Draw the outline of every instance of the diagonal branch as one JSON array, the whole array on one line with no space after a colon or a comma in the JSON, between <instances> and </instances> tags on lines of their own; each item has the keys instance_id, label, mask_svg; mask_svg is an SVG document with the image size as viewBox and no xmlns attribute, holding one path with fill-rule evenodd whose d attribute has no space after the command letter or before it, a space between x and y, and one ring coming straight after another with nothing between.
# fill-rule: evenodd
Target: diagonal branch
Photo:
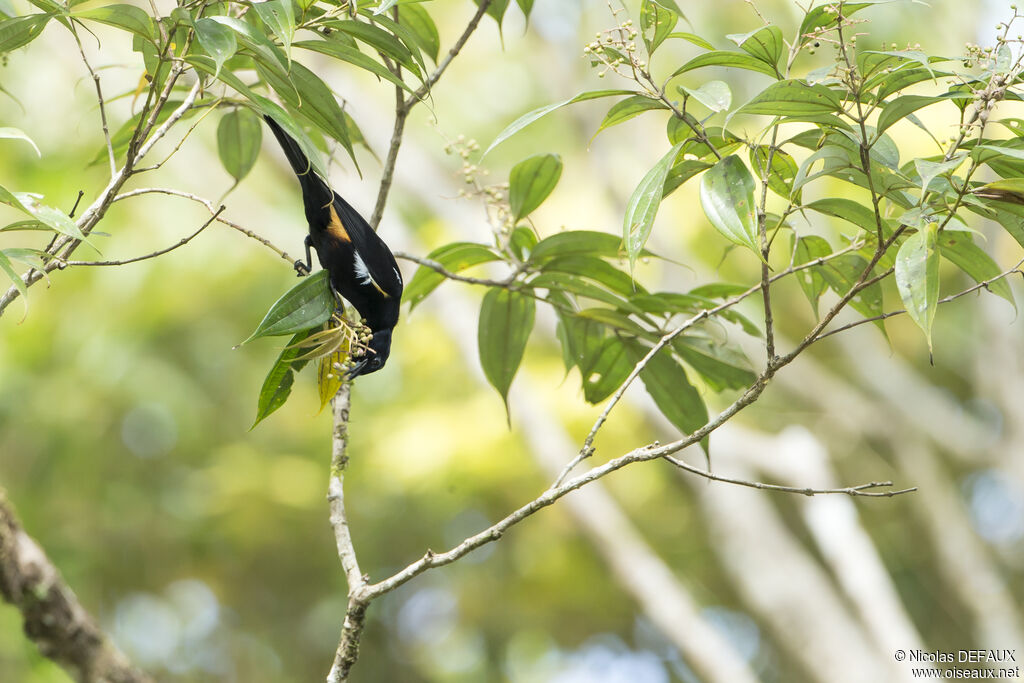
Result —
<instances>
[{"instance_id":1,"label":"diagonal branch","mask_svg":"<svg viewBox=\"0 0 1024 683\"><path fill-rule=\"evenodd\" d=\"M25 532L4 493L0 490L0 595L22 614L26 636L36 644L41 654L54 661L79 681L103 681L109 683L152 683L153 679L133 666L126 657L103 633L92 616L88 614L59 572L37 543Z\"/></svg>"},{"instance_id":2,"label":"diagonal branch","mask_svg":"<svg viewBox=\"0 0 1024 683\"><path fill-rule=\"evenodd\" d=\"M88 71L94 83L96 91L101 120L108 156L111 176L116 175L117 171L116 161L114 152L106 114L105 100L102 93L100 77L92 67L86 55L82 44L76 31L73 30L73 35L79 50L82 60ZM75 26L72 22L71 27Z\"/></svg>"},{"instance_id":3,"label":"diagonal branch","mask_svg":"<svg viewBox=\"0 0 1024 683\"><path fill-rule=\"evenodd\" d=\"M154 133L150 139L134 154L130 151L124 166L115 173L108 184L93 203L86 209L76 223L80 231L88 236L103 217L119 191L132 175L134 166L170 128L192 106L200 91L198 81L180 105ZM30 269L22 277L25 287L32 286L46 275L59 267L60 262L67 261L81 243L79 239L61 235L48 251L56 257L45 265L42 270ZM185 69L182 63L175 62L168 77L168 84L161 93L154 106L154 119L165 104L171 93L173 84ZM12 285L0 298L0 316L20 294L19 287Z\"/></svg>"},{"instance_id":4,"label":"diagonal branch","mask_svg":"<svg viewBox=\"0 0 1024 683\"><path fill-rule=\"evenodd\" d=\"M394 176L394 172L407 118L413 107L425 98L431 89L439 80L450 64L461 51L480 22L492 0L481 0L475 13L462 33L436 68L413 94L404 100L401 88L396 86L395 120L387 157L385 162L377 198L369 224L376 230L380 223Z\"/></svg>"},{"instance_id":5,"label":"diagonal branch","mask_svg":"<svg viewBox=\"0 0 1024 683\"><path fill-rule=\"evenodd\" d=\"M806 487L796 487L763 483L744 479L732 478L718 475L691 465L680 459L666 455L664 459L678 468L709 480L762 490L768 490L810 496L832 494L843 494L853 497L891 497L913 492L919 490L916 486L898 490L879 491L875 489L884 488L890 488L894 485L892 481L872 482L855 486L819 489Z\"/></svg>"},{"instance_id":6,"label":"diagonal branch","mask_svg":"<svg viewBox=\"0 0 1024 683\"><path fill-rule=\"evenodd\" d=\"M186 244L196 237L212 223L216 220L222 211L227 208L222 205L216 211L213 216L206 221L195 231L191 234L183 238L176 243L166 248L144 255L122 260L94 261L65 261L60 264L61 267L74 266L117 266L142 261L166 254Z\"/></svg>"}]
</instances>

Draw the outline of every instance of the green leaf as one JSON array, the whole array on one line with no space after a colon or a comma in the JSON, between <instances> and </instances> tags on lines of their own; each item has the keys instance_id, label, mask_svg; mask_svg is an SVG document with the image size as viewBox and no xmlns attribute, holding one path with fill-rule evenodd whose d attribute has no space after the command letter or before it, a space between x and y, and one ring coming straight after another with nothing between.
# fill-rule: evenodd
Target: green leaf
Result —
<instances>
[{"instance_id":1,"label":"green leaf","mask_svg":"<svg viewBox=\"0 0 1024 683\"><path fill-rule=\"evenodd\" d=\"M932 348L931 331L939 295L939 252L937 248L938 223L932 223L924 229L917 232L905 241L897 253L895 265L895 277L898 290L908 314L926 335L930 353Z\"/></svg>"},{"instance_id":2,"label":"green leaf","mask_svg":"<svg viewBox=\"0 0 1024 683\"><path fill-rule=\"evenodd\" d=\"M504 16L506 12L509 2L509 0L491 0L491 1L486 10L486 14L494 19L498 25L500 33ZM476 4L480 5L483 0L475 0Z\"/></svg>"},{"instance_id":3,"label":"green leaf","mask_svg":"<svg viewBox=\"0 0 1024 683\"><path fill-rule=\"evenodd\" d=\"M240 108L223 116L217 129L218 154L225 169L237 182L246 176L254 165L259 154L262 137L262 127L260 118L247 108Z\"/></svg>"},{"instance_id":4,"label":"green leaf","mask_svg":"<svg viewBox=\"0 0 1024 683\"><path fill-rule=\"evenodd\" d=\"M617 89L613 90L587 91L561 102L541 107L521 116L504 129L492 142L480 157L485 157L491 150L516 133L547 114L569 104L599 98L622 95L635 95L634 91Z\"/></svg>"},{"instance_id":5,"label":"green leaf","mask_svg":"<svg viewBox=\"0 0 1024 683\"><path fill-rule=\"evenodd\" d=\"M760 257L760 251L757 245L757 225L754 209L754 180L749 171L737 155L731 155L724 158L702 176L700 190L700 201L706 215L711 223L721 234L734 243L749 248Z\"/></svg>"},{"instance_id":6,"label":"green leaf","mask_svg":"<svg viewBox=\"0 0 1024 683\"><path fill-rule=\"evenodd\" d=\"M258 398L257 416L250 430L283 405L289 397L294 380L294 374L302 369L308 361L304 360L294 360L304 352L297 345L310 335L311 330L305 330L295 334L286 347L282 350L265 379Z\"/></svg>"},{"instance_id":7,"label":"green leaf","mask_svg":"<svg viewBox=\"0 0 1024 683\"><path fill-rule=\"evenodd\" d=\"M411 52L398 38L378 26L361 21L349 20L332 21L330 27L355 38L377 50L420 76L420 69Z\"/></svg>"},{"instance_id":8,"label":"green leaf","mask_svg":"<svg viewBox=\"0 0 1024 683\"><path fill-rule=\"evenodd\" d=\"M817 270L833 290L840 296L845 296L855 285L868 266L868 262L858 254L844 254L827 261ZM880 283L875 283L861 291L849 302L852 308L866 317L875 317L883 314L883 298ZM885 331L883 321L879 320L877 325L884 335Z\"/></svg>"},{"instance_id":9,"label":"green leaf","mask_svg":"<svg viewBox=\"0 0 1024 683\"><path fill-rule=\"evenodd\" d=\"M311 163L314 170L323 177L328 177L328 172L321 153L314 145L307 134L287 110L267 98L257 94L250 89L229 70L223 70L218 79L237 91L252 103L261 114L272 116L298 144ZM198 55L193 55L186 60L199 70L212 75L214 71L212 60Z\"/></svg>"},{"instance_id":10,"label":"green leaf","mask_svg":"<svg viewBox=\"0 0 1024 683\"><path fill-rule=\"evenodd\" d=\"M777 68L778 62L786 48L781 29L775 25L767 25L745 34L732 34L726 36L747 53L771 66L774 73L778 73Z\"/></svg>"},{"instance_id":11,"label":"green leaf","mask_svg":"<svg viewBox=\"0 0 1024 683\"><path fill-rule=\"evenodd\" d=\"M3 271L11 280L13 284L20 294L22 298L25 309L25 315L27 315L28 309L28 292L26 284L20 275L16 270L4 250L0 250L0 271Z\"/></svg>"},{"instance_id":12,"label":"green leaf","mask_svg":"<svg viewBox=\"0 0 1024 683\"><path fill-rule=\"evenodd\" d=\"M508 391L521 362L535 318L535 303L533 299L503 288L491 288L484 297L479 318L478 341L480 360L485 375L490 383L500 394L508 412Z\"/></svg>"},{"instance_id":13,"label":"green leaf","mask_svg":"<svg viewBox=\"0 0 1024 683\"><path fill-rule=\"evenodd\" d=\"M519 7L522 12L527 23L529 22L529 18L534 4L534 0L516 0Z\"/></svg>"},{"instance_id":14,"label":"green leaf","mask_svg":"<svg viewBox=\"0 0 1024 683\"><path fill-rule=\"evenodd\" d=\"M667 38L673 38L685 40L697 46L707 50L714 50L714 46L709 42L700 36L689 32L673 32L668 35Z\"/></svg>"},{"instance_id":15,"label":"green leaf","mask_svg":"<svg viewBox=\"0 0 1024 683\"><path fill-rule=\"evenodd\" d=\"M394 84L411 93L412 89L408 85L380 63L356 49L348 46L336 40L325 39L321 40L301 41L294 43L294 47L303 48L321 53L352 64L370 72Z\"/></svg>"},{"instance_id":16,"label":"green leaf","mask_svg":"<svg viewBox=\"0 0 1024 683\"><path fill-rule=\"evenodd\" d=\"M690 382L684 369L673 357L668 349L663 349L652 357L645 367L641 370L640 375L648 392L661 412L677 429L686 434L691 434L705 425L709 419L707 409L698 391ZM628 345L634 365L644 357L649 350L634 341ZM702 444L707 454L707 442L702 440Z\"/></svg>"},{"instance_id":17,"label":"green leaf","mask_svg":"<svg viewBox=\"0 0 1024 683\"><path fill-rule=\"evenodd\" d=\"M740 113L795 117L813 115L830 114L842 110L842 101L839 94L823 85L809 85L805 81L793 79L776 82L770 85L735 112L733 116Z\"/></svg>"},{"instance_id":18,"label":"green leaf","mask_svg":"<svg viewBox=\"0 0 1024 683\"><path fill-rule=\"evenodd\" d=\"M664 8L672 11L685 20L685 14L681 10L679 6L675 0L652 0Z\"/></svg>"},{"instance_id":19,"label":"green leaf","mask_svg":"<svg viewBox=\"0 0 1024 683\"><path fill-rule=\"evenodd\" d=\"M781 197L788 199L792 196L794 202L800 203L802 194L798 191L793 195L793 182L799 168L792 156L777 147L773 152L768 146L761 145L751 148L749 155L752 167L757 175L764 175L770 158L770 167L767 171L767 183L770 189Z\"/></svg>"},{"instance_id":20,"label":"green leaf","mask_svg":"<svg viewBox=\"0 0 1024 683\"><path fill-rule=\"evenodd\" d=\"M510 173L509 203L515 222L536 210L550 194L558 183L562 170L562 163L560 157L554 154L544 154L530 157L517 164Z\"/></svg>"},{"instance_id":21,"label":"green leaf","mask_svg":"<svg viewBox=\"0 0 1024 683\"><path fill-rule=\"evenodd\" d=\"M486 245L466 242L457 242L442 246L428 254L427 259L437 262L448 272L457 273L476 264L500 260L500 256ZM445 280L445 276L426 266L420 266L403 292L403 301L410 303L410 310L420 303L424 298Z\"/></svg>"},{"instance_id":22,"label":"green leaf","mask_svg":"<svg viewBox=\"0 0 1024 683\"><path fill-rule=\"evenodd\" d=\"M936 77L949 77L954 74L945 71L935 72L929 69L917 68L909 68L905 66L891 72L885 71L871 78L865 85L865 90L868 91L877 89L875 97L879 101L884 100L891 95L924 81L932 80Z\"/></svg>"},{"instance_id":23,"label":"green leaf","mask_svg":"<svg viewBox=\"0 0 1024 683\"><path fill-rule=\"evenodd\" d=\"M605 303L630 313L640 314L644 312L618 294L614 294L606 289L579 276L564 272L546 271L530 280L528 284L532 289L546 289L559 292L570 293L577 297L582 297Z\"/></svg>"},{"instance_id":24,"label":"green leaf","mask_svg":"<svg viewBox=\"0 0 1024 683\"><path fill-rule=\"evenodd\" d=\"M19 139L28 143L36 151L37 156L41 157L41 152L35 143L24 132L17 128L9 127L0 127L0 139Z\"/></svg>"},{"instance_id":25,"label":"green leaf","mask_svg":"<svg viewBox=\"0 0 1024 683\"><path fill-rule=\"evenodd\" d=\"M678 143L650 169L634 190L628 201L623 223L623 239L632 270L650 235L663 196L666 179L683 143Z\"/></svg>"},{"instance_id":26,"label":"green leaf","mask_svg":"<svg viewBox=\"0 0 1024 683\"><path fill-rule=\"evenodd\" d=\"M284 78L275 70L257 63L257 70L264 79L286 103L301 114L322 132L329 135L342 144L354 162L355 160L351 140L344 122L344 114L327 85L311 71L298 62L292 62L290 74Z\"/></svg>"},{"instance_id":27,"label":"green leaf","mask_svg":"<svg viewBox=\"0 0 1024 683\"><path fill-rule=\"evenodd\" d=\"M658 4L651 0L644 0L641 6L640 21L642 37L646 45L649 56L653 55L662 42L666 39L673 30L678 20L677 13Z\"/></svg>"},{"instance_id":28,"label":"green leaf","mask_svg":"<svg viewBox=\"0 0 1024 683\"><path fill-rule=\"evenodd\" d=\"M42 270L45 266L46 262L51 259L51 254L41 249L13 247L1 250L10 260L19 262L37 270Z\"/></svg>"},{"instance_id":29,"label":"green leaf","mask_svg":"<svg viewBox=\"0 0 1024 683\"><path fill-rule=\"evenodd\" d=\"M17 17L0 21L0 54L7 53L23 46L30 42L40 35L51 17L47 14L35 14Z\"/></svg>"},{"instance_id":30,"label":"green leaf","mask_svg":"<svg viewBox=\"0 0 1024 683\"><path fill-rule=\"evenodd\" d=\"M152 18L142 9L131 5L123 4L115 4L75 13L73 16L80 19L87 19L126 30L150 42L154 40L155 30Z\"/></svg>"},{"instance_id":31,"label":"green leaf","mask_svg":"<svg viewBox=\"0 0 1024 683\"><path fill-rule=\"evenodd\" d=\"M876 137L897 122L920 109L932 104L943 101L948 98L916 95L904 95L893 100L885 105L879 116L876 127Z\"/></svg>"},{"instance_id":32,"label":"green leaf","mask_svg":"<svg viewBox=\"0 0 1024 683\"><path fill-rule=\"evenodd\" d=\"M568 255L549 260L544 266L545 273L550 271L574 274L584 277L599 283L616 292L628 296L638 291L643 291L643 288L636 284L628 274L595 256L583 255Z\"/></svg>"},{"instance_id":33,"label":"green leaf","mask_svg":"<svg viewBox=\"0 0 1024 683\"><path fill-rule=\"evenodd\" d=\"M948 161L940 162L930 162L923 159L914 159L915 167L921 179L921 183L922 193L927 192L930 184L937 176L949 174L957 169L962 163L965 158L966 154L958 154Z\"/></svg>"},{"instance_id":34,"label":"green leaf","mask_svg":"<svg viewBox=\"0 0 1024 683\"><path fill-rule=\"evenodd\" d=\"M57 209L40 203L38 196L28 193L12 193L0 186L0 202L11 206L30 215L49 229L65 236L88 243L87 239L75 222L64 213Z\"/></svg>"},{"instance_id":35,"label":"green leaf","mask_svg":"<svg viewBox=\"0 0 1024 683\"><path fill-rule=\"evenodd\" d=\"M543 239L533 249L530 258L530 264L541 264L548 260L562 256L579 255L590 255L606 258L618 258L622 251L622 242L620 237L604 232L581 230L572 230L558 233Z\"/></svg>"},{"instance_id":36,"label":"green leaf","mask_svg":"<svg viewBox=\"0 0 1024 683\"><path fill-rule=\"evenodd\" d=\"M717 112L725 111L730 107L732 99L732 95L728 85L722 81L714 80L706 83L697 88L693 89L680 85L679 90L687 94L712 111Z\"/></svg>"},{"instance_id":37,"label":"green leaf","mask_svg":"<svg viewBox=\"0 0 1024 683\"><path fill-rule=\"evenodd\" d=\"M920 65L931 74L934 80L935 75L930 66L930 59L927 54L919 50L901 50L899 51L866 51L866 52L895 58L902 62L916 63Z\"/></svg>"},{"instance_id":38,"label":"green leaf","mask_svg":"<svg viewBox=\"0 0 1024 683\"><path fill-rule=\"evenodd\" d=\"M337 307L337 301L328 281L328 274L326 270L321 270L305 278L275 302L257 328L242 344L264 336L276 336L290 334L320 326L329 319Z\"/></svg>"},{"instance_id":39,"label":"green leaf","mask_svg":"<svg viewBox=\"0 0 1024 683\"><path fill-rule=\"evenodd\" d=\"M593 405L604 400L619 388L632 371L635 365L623 342L616 337L606 337L594 353L580 361L581 381L585 400Z\"/></svg>"},{"instance_id":40,"label":"green leaf","mask_svg":"<svg viewBox=\"0 0 1024 683\"><path fill-rule=\"evenodd\" d=\"M264 0L263 2L253 3L250 6L256 13L271 32L282 41L286 54L290 57L292 42L296 28L294 9L291 0Z\"/></svg>"},{"instance_id":41,"label":"green leaf","mask_svg":"<svg viewBox=\"0 0 1024 683\"><path fill-rule=\"evenodd\" d=\"M231 29L246 48L252 52L255 59L264 65L264 68L276 70L281 78L287 78L288 59L280 50L265 34L262 29L258 29L246 22L234 17L218 15L209 18L213 21Z\"/></svg>"},{"instance_id":42,"label":"green leaf","mask_svg":"<svg viewBox=\"0 0 1024 683\"><path fill-rule=\"evenodd\" d=\"M938 245L941 255L959 268L978 283L987 282L986 289L1010 302L1016 308L1012 289L1006 278L995 279L1003 272L987 253L974 244L970 235L944 230L938 236Z\"/></svg>"},{"instance_id":43,"label":"green leaf","mask_svg":"<svg viewBox=\"0 0 1024 683\"><path fill-rule=\"evenodd\" d=\"M400 24L406 26L411 32L420 48L430 56L432 60L436 63L438 59L440 47L440 40L437 27L427 11L416 4L403 4L398 7L398 19Z\"/></svg>"},{"instance_id":44,"label":"green leaf","mask_svg":"<svg viewBox=\"0 0 1024 683\"><path fill-rule=\"evenodd\" d=\"M563 359L567 373L575 366L582 368L587 367L600 349L604 341L608 336L608 328L600 322L592 320L567 312L572 305L569 297L556 295L547 297L561 304L556 310L559 321L559 331L563 354Z\"/></svg>"},{"instance_id":45,"label":"green leaf","mask_svg":"<svg viewBox=\"0 0 1024 683\"><path fill-rule=\"evenodd\" d=\"M625 332L628 336L639 337L650 336L649 332L631 319L627 313L603 307L590 307L577 312L577 317L583 318L602 323L607 326Z\"/></svg>"},{"instance_id":46,"label":"green leaf","mask_svg":"<svg viewBox=\"0 0 1024 683\"><path fill-rule=\"evenodd\" d=\"M821 213L848 221L870 233L877 233L878 228L874 211L856 201L842 198L826 198L809 203L805 207Z\"/></svg>"},{"instance_id":47,"label":"green leaf","mask_svg":"<svg viewBox=\"0 0 1024 683\"><path fill-rule=\"evenodd\" d=\"M345 378L345 373L336 369L335 364L343 364L348 358L350 351L350 343L345 343L338 350L328 355L321 357L318 362L318 377L317 382L320 401L320 412L324 409L341 388Z\"/></svg>"},{"instance_id":48,"label":"green leaf","mask_svg":"<svg viewBox=\"0 0 1024 683\"><path fill-rule=\"evenodd\" d=\"M617 125L633 118L644 112L657 109L664 110L668 108L665 104L660 101L644 95L634 95L617 103L610 108L593 137L595 138L599 133L608 128Z\"/></svg>"},{"instance_id":49,"label":"green leaf","mask_svg":"<svg viewBox=\"0 0 1024 683\"><path fill-rule=\"evenodd\" d=\"M209 18L199 18L194 24L198 41L205 52L213 58L215 65L214 78L218 76L225 62L237 52L237 41L234 31L220 23Z\"/></svg>"},{"instance_id":50,"label":"green leaf","mask_svg":"<svg viewBox=\"0 0 1024 683\"><path fill-rule=\"evenodd\" d=\"M684 160L672 166L666 179L662 197L666 197L691 178L705 170L712 167L712 163L696 160Z\"/></svg>"},{"instance_id":51,"label":"green leaf","mask_svg":"<svg viewBox=\"0 0 1024 683\"><path fill-rule=\"evenodd\" d=\"M813 235L797 238L794 256L794 265L802 265L832 255L832 248L824 238ZM798 283L814 310L816 318L818 314L818 301L828 286L817 265L796 271L795 276Z\"/></svg>"},{"instance_id":52,"label":"green leaf","mask_svg":"<svg viewBox=\"0 0 1024 683\"><path fill-rule=\"evenodd\" d=\"M512 232L509 239L509 245L515 253L517 258L523 261L527 261L530 257L531 253L538 243L538 236L532 228L526 225L518 225Z\"/></svg>"},{"instance_id":53,"label":"green leaf","mask_svg":"<svg viewBox=\"0 0 1024 683\"><path fill-rule=\"evenodd\" d=\"M701 376L712 390L719 392L729 389L743 389L754 383L756 375L751 369L750 363L746 356L740 351L715 342L705 337L686 335L675 338L672 344L674 351Z\"/></svg>"},{"instance_id":54,"label":"green leaf","mask_svg":"<svg viewBox=\"0 0 1024 683\"><path fill-rule=\"evenodd\" d=\"M698 56L690 60L674 72L672 76L674 77L695 69L711 66L731 67L740 68L776 77L776 69L762 60L744 52L728 51L713 51Z\"/></svg>"},{"instance_id":55,"label":"green leaf","mask_svg":"<svg viewBox=\"0 0 1024 683\"><path fill-rule=\"evenodd\" d=\"M834 26L837 22L839 2L828 2L815 7L806 13L800 28L800 36L805 37L810 33ZM847 17L860 10L871 5L887 3L893 0L869 0L865 2L854 3L842 1L842 16Z\"/></svg>"}]
</instances>

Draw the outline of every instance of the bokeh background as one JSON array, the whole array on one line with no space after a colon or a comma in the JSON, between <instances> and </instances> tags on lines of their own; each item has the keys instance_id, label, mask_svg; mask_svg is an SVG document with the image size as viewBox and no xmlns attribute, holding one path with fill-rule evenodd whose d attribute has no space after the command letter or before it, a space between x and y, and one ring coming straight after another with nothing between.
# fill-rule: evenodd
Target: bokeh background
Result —
<instances>
[{"instance_id":1,"label":"bokeh background","mask_svg":"<svg viewBox=\"0 0 1024 683\"><path fill-rule=\"evenodd\" d=\"M722 656L722 667L740 662L764 682L910 681L909 666L894 663L896 649L1014 648L1024 654L1021 599L1024 594L1024 324L1005 301L972 294L938 311L934 367L916 327L899 317L886 324L891 345L870 324L831 338L780 374L763 399L712 439L716 471L795 485L847 485L890 479L920 491L893 499L806 498L706 483L655 462L631 467L537 515L455 565L432 571L374 604L356 672L359 681L694 682L693 657ZM19 300L0 321L0 483L78 595L133 659L165 681L318 681L330 667L344 610L345 584L326 515L330 411L319 414L314 377L303 372L286 407L250 431L260 384L283 342L271 338L234 350L295 277L287 263L239 233L214 225L187 246L158 259L116 268L70 269L31 289L27 317ZM575 373L565 377L551 314L542 312L513 391L511 428L499 397L483 382L475 350L479 288L448 282L400 324L388 369L355 383L346 500L363 570L379 580L431 549L447 548L538 495L575 451L601 408L584 404ZM513 6L501 34L488 18L427 101L410 120L381 234L394 247L417 255L455 239L487 241L491 234L480 203L459 199L461 161L443 149L460 135L486 143L523 112L611 82L595 77L581 48L612 20L602 0L537 0L528 28ZM0 73L0 125L24 129L43 152L6 140L0 154L0 185L43 193L49 203L70 208L80 188L91 198L106 183L99 118L92 87L69 34L54 22L37 41L11 55ZM560 185L534 219L542 237L564 228L618 231L628 193L666 147L662 118L648 114L590 140L607 107L589 102L549 116L486 157L495 183L529 153L556 152L566 164ZM648 285L683 290L710 279L754 282L757 262L724 248L699 209L694 188L684 187L664 203L652 240L654 250L680 263L643 263L638 277ZM960 55L965 41L984 43L1010 11L1006 2L896 4L862 12L872 42L919 43L933 53ZM224 199L228 217L298 255L304 230L297 185L268 135L255 170ZM128 258L172 244L204 221L203 208L175 198L146 197L114 205L95 240L106 258ZM215 152L216 116L210 116L163 170L132 185L178 187L216 200L232 186ZM386 153L393 92L369 76L333 68L317 71L337 90L380 158ZM597 442L599 460L673 433L641 391L630 391ZM22 636L18 612L0 604L0 681L39 683L69 680ZM85 43L109 96L133 92L141 69L122 35L101 29ZM725 37L760 25L746 1L681 4L694 31L725 48ZM332 166L332 183L368 215L376 192L381 163L361 149L362 179L346 164ZM797 287L778 287L776 318L785 339L799 338L814 319ZM474 9L468 0L430 2L446 50ZM801 13L789 0L758 0L757 7L792 35ZM1000 266L1016 263L1021 248L988 226L978 225ZM753 92L756 76L726 71L737 103ZM907 126L898 138L912 153L926 142ZM110 105L117 123L129 115L130 94ZM667 65L690 54L679 40L663 57ZM24 233L0 234L2 246L28 245ZM967 285L951 271L945 293ZM732 397L708 395L712 408Z\"/></svg>"}]
</instances>

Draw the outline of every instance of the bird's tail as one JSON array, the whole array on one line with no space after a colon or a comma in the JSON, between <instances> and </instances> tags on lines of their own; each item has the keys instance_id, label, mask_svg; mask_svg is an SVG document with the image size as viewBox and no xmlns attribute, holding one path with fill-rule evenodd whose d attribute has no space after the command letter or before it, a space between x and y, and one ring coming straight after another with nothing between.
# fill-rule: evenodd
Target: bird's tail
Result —
<instances>
[{"instance_id":1,"label":"bird's tail","mask_svg":"<svg viewBox=\"0 0 1024 683\"><path fill-rule=\"evenodd\" d=\"M269 115L264 115L265 120L284 151L285 155L298 178L305 197L321 203L325 201L330 202L333 193L324 180L319 177L313 169L311 162L305 154L296 140L292 137Z\"/></svg>"}]
</instances>

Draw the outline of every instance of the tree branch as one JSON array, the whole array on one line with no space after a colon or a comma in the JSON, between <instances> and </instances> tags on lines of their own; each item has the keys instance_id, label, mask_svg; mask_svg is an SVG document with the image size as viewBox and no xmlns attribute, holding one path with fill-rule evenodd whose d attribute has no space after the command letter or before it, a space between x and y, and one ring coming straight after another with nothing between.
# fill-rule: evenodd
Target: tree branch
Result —
<instances>
[{"instance_id":1,"label":"tree branch","mask_svg":"<svg viewBox=\"0 0 1024 683\"><path fill-rule=\"evenodd\" d=\"M351 383L345 381L332 401L334 424L332 439L332 455L328 494L330 522L334 532L338 554L348 582L348 607L333 665L327 679L329 683L338 683L346 680L359 655L359 643L365 623L365 613L368 601L362 598L362 594L366 581L360 570L348 523L344 502L344 474L349 461L347 454Z\"/></svg>"},{"instance_id":2,"label":"tree branch","mask_svg":"<svg viewBox=\"0 0 1024 683\"><path fill-rule=\"evenodd\" d=\"M105 101L102 93L100 77L93 69L84 51L84 48L76 31L72 32L83 62L92 78L96 91L102 126L107 150L111 176L116 175L117 171L116 161L114 153L106 114ZM72 22L71 26L75 26Z\"/></svg>"},{"instance_id":3,"label":"tree branch","mask_svg":"<svg viewBox=\"0 0 1024 683\"><path fill-rule=\"evenodd\" d=\"M395 251L394 256L398 259L406 260L428 268L449 279L466 283L494 287L507 288L514 282L516 277L521 273L523 269L517 269L506 278L499 280L486 279L460 275L449 271L439 262L427 258L415 256L401 251Z\"/></svg>"},{"instance_id":4,"label":"tree branch","mask_svg":"<svg viewBox=\"0 0 1024 683\"><path fill-rule=\"evenodd\" d=\"M0 592L5 600L21 612L27 637L35 643L41 654L57 663L77 681L115 683L151 683L153 679L133 666L122 652L111 642L84 608L40 546L24 531L4 493L0 490Z\"/></svg>"},{"instance_id":5,"label":"tree branch","mask_svg":"<svg viewBox=\"0 0 1024 683\"><path fill-rule=\"evenodd\" d=\"M405 122L413 107L426 97L433 85L437 83L454 58L459 54L471 35L475 31L492 0L481 0L477 10L462 33L436 68L413 94L403 100L402 90L396 86L395 119L387 157L385 162L377 198L369 224L376 230L381 220L393 180L395 167L404 132Z\"/></svg>"},{"instance_id":6,"label":"tree branch","mask_svg":"<svg viewBox=\"0 0 1024 683\"><path fill-rule=\"evenodd\" d=\"M680 459L666 455L664 459L678 468L709 480L757 489L799 494L809 496L831 494L843 494L853 497L891 497L917 491L916 487L880 492L872 489L894 487L893 481L873 482L850 487L828 488L820 488L798 487L770 484L749 480L733 478L718 475L691 465Z\"/></svg>"},{"instance_id":7,"label":"tree branch","mask_svg":"<svg viewBox=\"0 0 1024 683\"><path fill-rule=\"evenodd\" d=\"M130 150L124 166L113 176L108 184L93 203L89 206L76 223L83 235L89 235L102 218L120 189L133 173L133 167L189 108L200 92L198 81L179 106L168 118L162 126L155 131L150 139L133 155ZM69 260L70 255L81 245L81 240L66 236L62 236L53 243L49 250L56 257L44 266L43 270L31 269L22 277L25 287L30 287L58 267L60 262ZM168 77L168 84L161 93L153 109L153 116L159 113L171 93L171 87L184 68L181 63L175 62ZM0 299L0 316L20 294L19 288L12 285Z\"/></svg>"},{"instance_id":8,"label":"tree branch","mask_svg":"<svg viewBox=\"0 0 1024 683\"><path fill-rule=\"evenodd\" d=\"M198 235L213 222L226 207L222 205L216 211L211 218L204 223L194 232L171 246L142 256L121 260L97 261L65 261L60 263L60 267L77 266L118 266L154 258L167 253L185 245Z\"/></svg>"},{"instance_id":9,"label":"tree branch","mask_svg":"<svg viewBox=\"0 0 1024 683\"><path fill-rule=\"evenodd\" d=\"M1024 265L1024 258L1013 267L992 278L977 283L966 289L938 300L937 304L945 304L981 289L988 289L991 284L1007 277L1012 274L1024 274L1021 270L1021 266ZM907 313L906 309L900 309L875 316L855 321L819 335L815 341L819 341L830 336L870 322L874 322Z\"/></svg>"},{"instance_id":10,"label":"tree branch","mask_svg":"<svg viewBox=\"0 0 1024 683\"><path fill-rule=\"evenodd\" d=\"M114 202L146 194L163 194L187 199L203 205L213 214L219 213L215 208L214 203L210 200L188 192L167 188L151 187L153 188L141 188L117 195L113 200ZM294 259L286 252L275 245L271 241L244 227L216 214L216 221L246 235L262 244L290 263L294 263Z\"/></svg>"}]
</instances>

